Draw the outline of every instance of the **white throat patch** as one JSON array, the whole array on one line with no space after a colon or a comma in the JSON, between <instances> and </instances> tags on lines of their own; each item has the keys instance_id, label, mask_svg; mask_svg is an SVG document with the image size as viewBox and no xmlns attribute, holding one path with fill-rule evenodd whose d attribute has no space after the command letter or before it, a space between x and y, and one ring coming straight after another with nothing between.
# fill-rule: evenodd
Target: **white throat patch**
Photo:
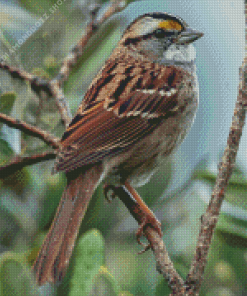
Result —
<instances>
[{"instance_id":1,"label":"white throat patch","mask_svg":"<svg viewBox=\"0 0 247 296\"><path fill-rule=\"evenodd\" d=\"M190 63L194 61L196 57L196 52L195 47L191 44L185 45L181 45L171 44L168 49L165 51L164 52L163 56L162 61L166 63L167 61L175 63Z\"/></svg>"}]
</instances>

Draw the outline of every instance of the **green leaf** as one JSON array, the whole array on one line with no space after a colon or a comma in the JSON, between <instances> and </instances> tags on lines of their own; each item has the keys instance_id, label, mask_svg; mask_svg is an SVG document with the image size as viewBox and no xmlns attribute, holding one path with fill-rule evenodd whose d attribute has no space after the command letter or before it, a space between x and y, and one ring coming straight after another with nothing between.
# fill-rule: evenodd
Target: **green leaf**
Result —
<instances>
[{"instance_id":1,"label":"green leaf","mask_svg":"<svg viewBox=\"0 0 247 296\"><path fill-rule=\"evenodd\" d=\"M40 295L37 287L35 283L34 277L24 260L22 255L14 254L16 253L6 252L0 258L0 296L18 296L22 295L29 296L36 296Z\"/></svg>"},{"instance_id":2,"label":"green leaf","mask_svg":"<svg viewBox=\"0 0 247 296\"><path fill-rule=\"evenodd\" d=\"M10 146L5 140L0 138L0 166L6 165L9 161L12 155L13 155L13 151Z\"/></svg>"},{"instance_id":3,"label":"green leaf","mask_svg":"<svg viewBox=\"0 0 247 296\"><path fill-rule=\"evenodd\" d=\"M164 278L160 276L160 279L156 287L155 296L163 296L170 295L171 291L167 283L164 279Z\"/></svg>"},{"instance_id":4,"label":"green leaf","mask_svg":"<svg viewBox=\"0 0 247 296\"><path fill-rule=\"evenodd\" d=\"M247 246L247 221L245 221L241 219L234 218L228 215L221 215L219 220L217 224L217 231L220 231L229 245L233 245L236 247L242 248L246 248Z\"/></svg>"},{"instance_id":5,"label":"green leaf","mask_svg":"<svg viewBox=\"0 0 247 296\"><path fill-rule=\"evenodd\" d=\"M0 96L0 112L6 114L10 114L11 111L13 106L16 99L16 93L14 92L6 92Z\"/></svg>"},{"instance_id":6,"label":"green leaf","mask_svg":"<svg viewBox=\"0 0 247 296\"><path fill-rule=\"evenodd\" d=\"M102 266L101 266L98 274L94 279L94 285L90 295L95 296L117 296L119 292L119 289L117 284L114 278L107 269L106 267Z\"/></svg>"},{"instance_id":7,"label":"green leaf","mask_svg":"<svg viewBox=\"0 0 247 296\"><path fill-rule=\"evenodd\" d=\"M6 92L0 96L0 112L5 114L9 115L13 107L14 103L16 99L16 93L14 92ZM3 123L0 123L0 130L2 127Z\"/></svg>"},{"instance_id":8,"label":"green leaf","mask_svg":"<svg viewBox=\"0 0 247 296\"><path fill-rule=\"evenodd\" d=\"M2 127L0 139L4 140L7 144L8 142L9 147L12 149L13 153L20 154L21 152L21 131L17 129L11 128L6 125L5 125Z\"/></svg>"},{"instance_id":9,"label":"green leaf","mask_svg":"<svg viewBox=\"0 0 247 296\"><path fill-rule=\"evenodd\" d=\"M127 291L121 291L118 296L134 296L134 295Z\"/></svg>"},{"instance_id":10,"label":"green leaf","mask_svg":"<svg viewBox=\"0 0 247 296\"><path fill-rule=\"evenodd\" d=\"M225 200L229 202L233 207L236 206L242 209L247 210L247 195L246 191L247 189L247 185L239 183L240 184L232 184L230 183L227 189L225 196Z\"/></svg>"},{"instance_id":11,"label":"green leaf","mask_svg":"<svg viewBox=\"0 0 247 296\"><path fill-rule=\"evenodd\" d=\"M93 280L95 276L99 273L100 268L104 262L104 242L103 238L100 233L96 230L90 230L80 239L76 248L75 253L75 264L71 281L71 286L69 295L72 296L79 295L83 295L88 296L93 287Z\"/></svg>"},{"instance_id":12,"label":"green leaf","mask_svg":"<svg viewBox=\"0 0 247 296\"><path fill-rule=\"evenodd\" d=\"M37 5L37 3L32 1L26 0L19 0L19 3L25 8L29 11L37 15L43 16L46 13L52 13L51 10L63 10L66 3L68 6L69 4L71 5L72 0L65 1L49 0L40 0Z\"/></svg>"},{"instance_id":13,"label":"green leaf","mask_svg":"<svg viewBox=\"0 0 247 296\"><path fill-rule=\"evenodd\" d=\"M1 155L2 153L2 158L5 158L6 161L6 157L9 157L13 155L13 151L8 143L8 142L1 138L1 133L0 136L0 161L1 159Z\"/></svg>"},{"instance_id":14,"label":"green leaf","mask_svg":"<svg viewBox=\"0 0 247 296\"><path fill-rule=\"evenodd\" d=\"M5 211L13 216L18 223L19 226L27 233L33 231L35 231L35 220L33 216L32 218L31 204L29 203L21 202L16 198L13 197L13 194L6 192L2 197L0 201L0 207ZM4 181L3 184L5 184Z\"/></svg>"}]
</instances>

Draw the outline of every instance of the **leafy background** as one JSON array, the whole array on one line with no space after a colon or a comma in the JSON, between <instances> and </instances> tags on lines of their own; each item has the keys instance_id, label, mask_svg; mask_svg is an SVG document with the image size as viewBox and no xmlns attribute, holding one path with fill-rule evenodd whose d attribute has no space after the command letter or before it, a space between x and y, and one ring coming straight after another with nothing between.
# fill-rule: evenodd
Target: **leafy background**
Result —
<instances>
[{"instance_id":1,"label":"leafy background","mask_svg":"<svg viewBox=\"0 0 247 296\"><path fill-rule=\"evenodd\" d=\"M65 95L74 114L89 84L117 43L126 24L140 13L151 11L167 11L181 16L193 27L204 32L206 36L197 43L197 64L200 87L200 107L192 130L169 166L162 168L149 183L138 190L144 199L153 210L162 223L164 238L170 255L181 275L186 277L194 251L201 216L210 197L217 171L217 163L226 141L238 85L238 69L242 61L244 49L244 31L243 0L208 1L182 0L158 1L136 1L130 4L125 11L111 18L89 44L83 57L65 85ZM47 286L36 288L30 268L52 220L65 184L64 174L50 175L53 162L49 161L31 167L27 167L0 182L0 295L122 295L150 296L170 295L164 279L156 272L154 258L150 251L140 255L136 254L142 249L135 241L136 223L120 201L116 199L109 205L103 197L101 185L96 191L81 227L80 235L65 281L58 287ZM2 1L0 3L0 58L4 57L9 64L21 67L32 73L49 78L56 74L63 59L84 32L86 22L89 18L89 7L95 1L77 0L58 1L52 0L31 1L25 0ZM247 295L247 212L246 208L247 186L246 131L244 131L235 171L227 191L226 198L211 248L203 286L200 295L206 296ZM62 134L64 129L53 100L39 100L26 83L13 79L6 71L0 70L0 111L38 126L58 136ZM0 165L6 164L16 155L31 155L49 149L43 142L0 124ZM33 27L34 31L27 40L23 36ZM109 4L104 0L103 10Z\"/></svg>"}]
</instances>

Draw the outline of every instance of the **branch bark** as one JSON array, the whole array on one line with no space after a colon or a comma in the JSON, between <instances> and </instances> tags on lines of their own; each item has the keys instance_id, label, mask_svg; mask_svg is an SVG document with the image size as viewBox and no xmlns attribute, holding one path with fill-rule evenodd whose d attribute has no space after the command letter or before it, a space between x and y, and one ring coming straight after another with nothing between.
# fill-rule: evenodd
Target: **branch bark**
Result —
<instances>
[{"instance_id":1,"label":"branch bark","mask_svg":"<svg viewBox=\"0 0 247 296\"><path fill-rule=\"evenodd\" d=\"M223 201L225 192L227 186L233 169L245 119L245 113L247 105L247 59L246 57L240 72L240 78L239 93L234 112L233 120L224 154L220 164L215 186L212 195L210 203L205 213L202 217L201 227L195 254L190 270L185 283L175 269L170 259L163 241L155 230L148 226L143 232L150 243L156 261L157 269L168 282L172 290L172 295L198 295L202 281L208 253L213 234L219 215L220 207ZM121 10L126 6L125 1L119 0L114 0L99 20L94 19L88 24L85 34L64 61L57 77L49 81L42 79L24 71L7 65L3 62L0 62L0 68L8 70L11 76L22 80L29 81L33 90L39 95L42 90L49 96L55 98L62 119L67 127L71 119L71 114L64 96L62 88L63 82L67 80L72 69L76 65L83 54L85 47L90 39L96 32L101 24L116 12ZM24 122L0 113L0 122L3 122L9 126L20 130L29 135L37 137L55 149L59 148L59 140L53 136L42 130ZM0 178L9 174L28 165L55 158L55 153L51 152L25 157L17 157L9 164L0 168ZM120 196L119 197L140 225L144 216L135 207L130 207L131 201ZM244 12L247 13L246 7Z\"/></svg>"},{"instance_id":2,"label":"branch bark","mask_svg":"<svg viewBox=\"0 0 247 296\"><path fill-rule=\"evenodd\" d=\"M9 126L20 130L27 134L38 138L42 140L47 144L53 148L56 149L60 148L59 147L59 139L40 129L36 127L26 123L23 121L16 119L13 118L7 115L0 113L0 121Z\"/></svg>"},{"instance_id":3,"label":"branch bark","mask_svg":"<svg viewBox=\"0 0 247 296\"><path fill-rule=\"evenodd\" d=\"M105 22L108 19L115 13L120 11L123 10L126 5L126 1L122 0L116 0L111 2L111 3L105 12L96 22L95 15L92 15L92 19L90 23L86 26L85 34L74 47L72 50L65 59L59 72L59 73L55 79L57 81L58 81L60 86L61 86L63 82L67 80L72 69L78 62L79 60L82 56L84 52L84 49L88 42L92 37L98 30L101 24Z\"/></svg>"},{"instance_id":4,"label":"branch bark","mask_svg":"<svg viewBox=\"0 0 247 296\"><path fill-rule=\"evenodd\" d=\"M124 9L127 3L123 0L116 0L112 1L108 8L102 16L96 21L92 13L92 20L87 26L85 34L64 60L57 77L49 81L31 74L23 70L8 65L4 62L0 60L0 68L8 71L13 78L19 78L17 79L28 81L31 85L32 90L38 94L39 96L42 91L46 93L50 97L54 97L56 104L61 115L61 118L66 128L68 127L71 121L72 117L69 107L64 95L62 87L63 83L67 80L72 69L78 62L84 53L84 49L88 42L91 38L97 31L100 25L108 19L115 13Z\"/></svg>"},{"instance_id":5,"label":"branch bark","mask_svg":"<svg viewBox=\"0 0 247 296\"><path fill-rule=\"evenodd\" d=\"M36 154L32 156L25 156L27 157L20 156L16 156L9 164L0 167L0 179L3 179L18 171L27 166L39 163L45 161L54 159L56 157L56 153L54 152L45 152L41 154Z\"/></svg>"},{"instance_id":6,"label":"branch bark","mask_svg":"<svg viewBox=\"0 0 247 296\"><path fill-rule=\"evenodd\" d=\"M8 71L10 75L14 78L27 81L29 82L32 90L40 97L41 97L41 93L43 92L49 97L54 97L56 104L61 115L61 118L66 128L68 126L70 122L72 117L67 103L64 97L63 92L61 87L58 87L58 84L36 76L29 73L21 69L7 65L5 62L1 61L0 64L0 68Z\"/></svg>"},{"instance_id":7,"label":"branch bark","mask_svg":"<svg viewBox=\"0 0 247 296\"><path fill-rule=\"evenodd\" d=\"M201 227L194 258L192 263L191 268L186 280L186 286L189 287L188 292L184 295L198 295L200 289L207 260L207 256L215 227L219 217L220 208L224 199L225 192L234 167L237 153L243 128L245 121L247 101L247 57L245 60L240 70L240 77L239 94L236 103L234 113L226 147L220 164L215 186L214 187L210 202L205 214L202 217Z\"/></svg>"},{"instance_id":8,"label":"branch bark","mask_svg":"<svg viewBox=\"0 0 247 296\"><path fill-rule=\"evenodd\" d=\"M188 288L186 295L198 295L202 283L204 271L207 261L207 256L212 238L219 216L220 208L224 199L224 195L235 164L235 162L242 132L245 122L247 103L247 47L245 47L245 57L242 65L240 69L239 82L239 92L235 107L226 147L221 161L219 165L219 169L211 199L205 214L202 217L201 227L196 248L196 251L191 266L190 270L185 283ZM247 24L247 3L245 0L245 24ZM247 41L247 27L245 27L245 44Z\"/></svg>"},{"instance_id":9,"label":"branch bark","mask_svg":"<svg viewBox=\"0 0 247 296\"><path fill-rule=\"evenodd\" d=\"M105 12L97 21L94 19L88 24L85 35L81 39L64 61L57 77L49 81L29 73L21 69L7 65L4 61L0 61L0 68L8 71L13 78L24 80L29 82L33 91L40 97L42 91L49 97L54 97L63 121L66 127L68 126L72 118L71 113L63 93L62 84L68 77L73 66L77 64L79 59L83 54L83 50L90 39L96 32L101 24L109 18L115 13L123 9L126 5L125 1L121 0L116 0L111 2L108 8ZM29 135L40 138L46 143L55 149L59 148L59 140L45 131L21 121L0 113L0 121L11 127L18 129ZM26 157L21 160L19 165L14 165L15 161L6 166L2 167L2 172L9 170L8 167L14 168L21 167L34 163L35 156L31 156L29 159ZM36 160L42 161L42 157L37 156Z\"/></svg>"}]
</instances>

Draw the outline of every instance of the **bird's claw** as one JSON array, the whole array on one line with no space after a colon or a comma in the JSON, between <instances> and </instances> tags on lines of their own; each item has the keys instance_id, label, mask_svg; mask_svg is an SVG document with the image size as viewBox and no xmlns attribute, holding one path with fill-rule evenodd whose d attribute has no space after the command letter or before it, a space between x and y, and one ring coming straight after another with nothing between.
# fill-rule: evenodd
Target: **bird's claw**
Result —
<instances>
[{"instance_id":1,"label":"bird's claw","mask_svg":"<svg viewBox=\"0 0 247 296\"><path fill-rule=\"evenodd\" d=\"M105 197L108 202L111 203L112 201L116 196L116 195L114 191L115 187L112 185L105 184L103 188L104 194ZM109 197L109 191L112 191L110 195Z\"/></svg>"},{"instance_id":2,"label":"bird's claw","mask_svg":"<svg viewBox=\"0 0 247 296\"><path fill-rule=\"evenodd\" d=\"M152 247L150 242L148 245L147 245L141 242L140 238L143 236L144 231L147 226L150 226L156 230L160 237L162 237L163 236L161 228L161 223L157 220L155 216L147 215L146 215L139 227L136 233L136 238L139 244L143 246L145 248L141 251L137 253L141 254L144 253Z\"/></svg>"}]
</instances>

